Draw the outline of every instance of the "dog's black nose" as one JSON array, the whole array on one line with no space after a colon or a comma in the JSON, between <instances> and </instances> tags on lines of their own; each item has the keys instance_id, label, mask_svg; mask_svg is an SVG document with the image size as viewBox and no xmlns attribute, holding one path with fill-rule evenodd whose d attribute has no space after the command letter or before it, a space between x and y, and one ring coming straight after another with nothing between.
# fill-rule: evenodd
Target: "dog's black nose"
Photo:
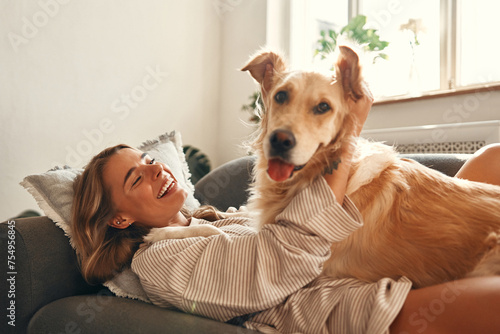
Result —
<instances>
[{"instance_id":1,"label":"dog's black nose","mask_svg":"<svg viewBox=\"0 0 500 334\"><path fill-rule=\"evenodd\" d=\"M293 133L287 130L276 130L271 133L270 139L270 143L273 150L277 153L283 153L288 151L296 145L296 141Z\"/></svg>"}]
</instances>

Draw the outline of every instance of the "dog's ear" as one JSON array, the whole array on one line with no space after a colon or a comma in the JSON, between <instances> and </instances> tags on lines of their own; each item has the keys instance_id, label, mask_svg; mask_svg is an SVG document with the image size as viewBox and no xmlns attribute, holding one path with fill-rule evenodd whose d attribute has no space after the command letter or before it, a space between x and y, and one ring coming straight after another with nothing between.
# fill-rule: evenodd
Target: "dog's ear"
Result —
<instances>
[{"instance_id":1,"label":"dog's ear","mask_svg":"<svg viewBox=\"0 0 500 334\"><path fill-rule=\"evenodd\" d=\"M340 54L336 64L337 72L337 76L340 76L345 95L345 98L350 98L356 101L366 94L361 73L361 68L358 55L350 48L345 46L339 46Z\"/></svg>"},{"instance_id":2,"label":"dog's ear","mask_svg":"<svg viewBox=\"0 0 500 334\"><path fill-rule=\"evenodd\" d=\"M240 71L249 71L251 75L261 86L262 94L265 99L267 94L272 88L276 81L276 74L286 71L286 66L285 62L281 56L273 52L262 52L253 57Z\"/></svg>"}]
</instances>

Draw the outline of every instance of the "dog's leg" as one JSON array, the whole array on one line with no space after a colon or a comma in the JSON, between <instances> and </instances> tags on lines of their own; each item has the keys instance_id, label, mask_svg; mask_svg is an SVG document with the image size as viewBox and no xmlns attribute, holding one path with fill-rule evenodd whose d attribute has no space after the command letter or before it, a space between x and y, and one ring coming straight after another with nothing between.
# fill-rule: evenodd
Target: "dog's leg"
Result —
<instances>
[{"instance_id":1,"label":"dog's leg","mask_svg":"<svg viewBox=\"0 0 500 334\"><path fill-rule=\"evenodd\" d=\"M467 273L467 277L490 276L495 275L500 275L500 235L496 233L492 232L487 238L485 242L489 248L489 249L482 258L473 271L468 274Z\"/></svg>"},{"instance_id":2,"label":"dog's leg","mask_svg":"<svg viewBox=\"0 0 500 334\"><path fill-rule=\"evenodd\" d=\"M223 219L230 218L242 218L240 217L246 218L250 218L251 216L246 206L241 206L238 210L234 207L230 207L224 212L219 212L219 216Z\"/></svg>"},{"instance_id":3,"label":"dog's leg","mask_svg":"<svg viewBox=\"0 0 500 334\"><path fill-rule=\"evenodd\" d=\"M200 224L202 225L186 226L177 226L171 227L155 228L151 229L150 233L144 237L144 242L151 244L157 241L169 239L180 239L194 237L208 237L213 235L224 234L224 232L218 228L212 225L208 224Z\"/></svg>"}]
</instances>

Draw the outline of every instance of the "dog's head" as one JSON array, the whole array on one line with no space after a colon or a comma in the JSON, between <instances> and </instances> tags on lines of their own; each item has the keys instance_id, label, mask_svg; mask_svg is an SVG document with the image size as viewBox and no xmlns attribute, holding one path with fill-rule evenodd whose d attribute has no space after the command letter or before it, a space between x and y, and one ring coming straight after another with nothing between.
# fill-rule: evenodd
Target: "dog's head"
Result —
<instances>
[{"instance_id":1,"label":"dog's head","mask_svg":"<svg viewBox=\"0 0 500 334\"><path fill-rule=\"evenodd\" d=\"M260 133L254 148L267 160L269 176L276 181L284 181L289 179L305 166L310 165L313 157L317 158L319 152L329 151L329 155L323 154L322 159L332 159L332 153L339 149L348 129L352 124L352 118L349 114L349 100L357 100L365 94L358 56L351 48L341 46L334 74L324 74L316 72L288 71L283 58L272 52L263 52L252 58L242 71L249 71L251 75L261 86L261 95L266 109L262 117ZM322 163L324 168L328 161Z\"/></svg>"}]
</instances>

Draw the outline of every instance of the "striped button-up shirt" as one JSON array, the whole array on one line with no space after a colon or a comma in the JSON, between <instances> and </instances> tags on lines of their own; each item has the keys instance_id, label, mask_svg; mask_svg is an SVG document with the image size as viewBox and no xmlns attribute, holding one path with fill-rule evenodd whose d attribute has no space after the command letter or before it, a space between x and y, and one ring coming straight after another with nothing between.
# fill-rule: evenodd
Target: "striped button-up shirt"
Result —
<instances>
[{"instance_id":1,"label":"striped button-up shirt","mask_svg":"<svg viewBox=\"0 0 500 334\"><path fill-rule=\"evenodd\" d=\"M330 244L344 239L363 224L357 209L346 196L342 207L335 200L333 193L322 177L315 182L298 194L276 219L276 223L264 226L259 232L254 231L250 218L228 218L213 222L197 220L199 224L212 224L226 233L214 236L163 240L137 251L132 262L132 269L139 277L144 289L153 303L163 307L174 307L183 311L225 322L238 317L244 320L244 326L264 332L303 333L385 333L401 308L412 283L404 277L397 281L386 279L370 284L353 279L334 280L321 276L323 264L330 256Z\"/></svg>"}]
</instances>

